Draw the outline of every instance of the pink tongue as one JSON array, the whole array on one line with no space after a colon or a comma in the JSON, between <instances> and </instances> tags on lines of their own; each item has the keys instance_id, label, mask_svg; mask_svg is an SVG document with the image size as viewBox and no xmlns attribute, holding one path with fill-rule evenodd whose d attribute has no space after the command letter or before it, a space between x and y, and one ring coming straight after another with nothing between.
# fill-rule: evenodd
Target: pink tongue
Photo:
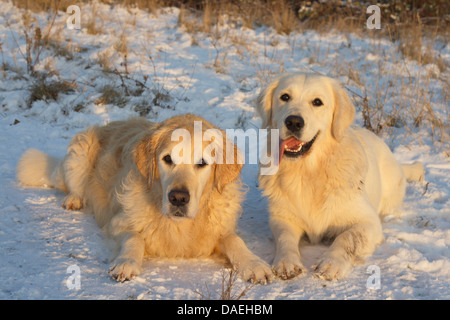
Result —
<instances>
[{"instance_id":1,"label":"pink tongue","mask_svg":"<svg viewBox=\"0 0 450 320\"><path fill-rule=\"evenodd\" d=\"M285 147L286 146L290 149L297 149L301 142L293 137L290 137L289 139L283 140L280 139L279 150L279 163L281 163L281 160L284 153Z\"/></svg>"}]
</instances>

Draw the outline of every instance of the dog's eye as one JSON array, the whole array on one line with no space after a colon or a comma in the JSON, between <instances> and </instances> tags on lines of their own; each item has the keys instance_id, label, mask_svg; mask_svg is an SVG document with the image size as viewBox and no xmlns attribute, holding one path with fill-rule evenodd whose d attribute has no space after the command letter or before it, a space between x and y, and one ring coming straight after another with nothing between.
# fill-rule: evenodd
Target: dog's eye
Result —
<instances>
[{"instance_id":1,"label":"dog's eye","mask_svg":"<svg viewBox=\"0 0 450 320\"><path fill-rule=\"evenodd\" d=\"M170 155L167 155L163 157L163 161L168 164L170 165L174 163L173 162Z\"/></svg>"},{"instance_id":2,"label":"dog's eye","mask_svg":"<svg viewBox=\"0 0 450 320\"><path fill-rule=\"evenodd\" d=\"M280 99L285 102L288 102L291 98L289 94L284 94L282 95L281 95Z\"/></svg>"},{"instance_id":3,"label":"dog's eye","mask_svg":"<svg viewBox=\"0 0 450 320\"><path fill-rule=\"evenodd\" d=\"M323 102L318 98L314 99L312 102L313 106L318 107L323 105Z\"/></svg>"},{"instance_id":4,"label":"dog's eye","mask_svg":"<svg viewBox=\"0 0 450 320\"><path fill-rule=\"evenodd\" d=\"M198 165L199 167L203 167L207 165L208 163L202 158L200 163Z\"/></svg>"}]
</instances>

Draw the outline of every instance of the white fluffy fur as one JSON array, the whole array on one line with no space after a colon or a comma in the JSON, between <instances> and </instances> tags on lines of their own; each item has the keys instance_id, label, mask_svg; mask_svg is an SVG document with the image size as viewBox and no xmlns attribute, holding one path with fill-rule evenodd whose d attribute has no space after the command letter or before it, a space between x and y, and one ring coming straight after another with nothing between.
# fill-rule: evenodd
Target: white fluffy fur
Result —
<instances>
[{"instance_id":1,"label":"white fluffy fur","mask_svg":"<svg viewBox=\"0 0 450 320\"><path fill-rule=\"evenodd\" d=\"M200 168L193 164L166 165L162 159L176 143L170 140L173 129L184 128L192 133L195 120L203 122L203 130L214 128L203 119L190 115L184 115L169 119L161 123L151 123L141 119L114 122L102 127L92 127L76 135L70 143L65 158L60 160L33 149L26 152L20 160L17 169L17 178L23 185L56 187L68 193L63 204L66 209L77 210L84 207L93 213L99 225L117 244L117 251L109 273L119 281L127 280L139 274L144 256L163 257L208 257L212 255L223 255L239 272L244 279L254 282L265 283L273 278L271 268L247 248L242 239L235 234L236 221L241 210L240 204L244 196L238 177L242 166L237 164L213 164ZM179 218L171 215L170 208L162 208L171 188L185 187L191 194L187 218Z\"/></svg>"},{"instance_id":2,"label":"white fluffy fur","mask_svg":"<svg viewBox=\"0 0 450 320\"><path fill-rule=\"evenodd\" d=\"M412 165L400 165L396 160L386 144L373 133L365 129L351 126L355 113L355 109L348 96L335 80L322 76L310 74L284 74L267 86L259 96L257 108L263 120L263 126L279 129L281 139L287 139L291 134L284 124L285 118L290 115L303 116L305 124L298 139L305 142L310 141L316 133L320 132L308 153L298 158L283 157L276 175L260 175L260 185L269 201L270 217L270 226L276 242L276 254L273 264L273 271L283 279L292 278L306 271L302 264L299 248L300 239L306 238L312 243L327 242L332 243L314 268L315 276L329 280L344 278L351 269L354 262L371 254L383 239L382 229L379 215L390 213L395 214L404 197L406 180L423 180L424 166L418 162ZM312 101L319 97L324 105L317 107L312 105ZM291 98L287 103L279 98L284 94L289 94Z\"/></svg>"}]
</instances>

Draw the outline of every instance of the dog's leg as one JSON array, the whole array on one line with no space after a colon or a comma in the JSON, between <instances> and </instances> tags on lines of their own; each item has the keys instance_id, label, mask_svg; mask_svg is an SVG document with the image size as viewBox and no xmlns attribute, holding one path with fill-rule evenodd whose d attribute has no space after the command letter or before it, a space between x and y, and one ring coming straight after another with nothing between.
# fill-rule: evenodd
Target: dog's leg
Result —
<instances>
[{"instance_id":1,"label":"dog's leg","mask_svg":"<svg viewBox=\"0 0 450 320\"><path fill-rule=\"evenodd\" d=\"M300 240L304 232L289 222L281 218L271 217L270 222L270 226L276 242L276 255L272 267L275 274L285 280L293 278L305 272L306 268L302 265L300 256L299 245Z\"/></svg>"},{"instance_id":2,"label":"dog's leg","mask_svg":"<svg viewBox=\"0 0 450 320\"><path fill-rule=\"evenodd\" d=\"M233 233L222 238L219 245L222 253L227 257L234 268L237 269L242 278L253 283L265 284L273 280L273 274L269 265L250 251L240 237Z\"/></svg>"},{"instance_id":3,"label":"dog's leg","mask_svg":"<svg viewBox=\"0 0 450 320\"><path fill-rule=\"evenodd\" d=\"M63 202L63 207L69 210L80 210L85 204L85 191L91 171L97 158L97 153L99 148L97 138L94 129L87 129L87 130L76 135L71 141L68 147L68 151L64 159L63 165L64 179L68 189L68 193Z\"/></svg>"},{"instance_id":4,"label":"dog's leg","mask_svg":"<svg viewBox=\"0 0 450 320\"><path fill-rule=\"evenodd\" d=\"M377 218L373 221L354 225L345 231L338 235L328 250L324 254L320 261L314 268L316 277L330 281L344 278L352 268L356 259L361 259L370 254L374 251L376 247L383 239L381 224Z\"/></svg>"},{"instance_id":5,"label":"dog's leg","mask_svg":"<svg viewBox=\"0 0 450 320\"><path fill-rule=\"evenodd\" d=\"M112 277L121 282L132 279L135 276L140 274L145 248L145 242L141 235L137 233L128 233L124 233L115 237L119 241L121 246L119 254L114 260L111 266L109 273Z\"/></svg>"}]
</instances>

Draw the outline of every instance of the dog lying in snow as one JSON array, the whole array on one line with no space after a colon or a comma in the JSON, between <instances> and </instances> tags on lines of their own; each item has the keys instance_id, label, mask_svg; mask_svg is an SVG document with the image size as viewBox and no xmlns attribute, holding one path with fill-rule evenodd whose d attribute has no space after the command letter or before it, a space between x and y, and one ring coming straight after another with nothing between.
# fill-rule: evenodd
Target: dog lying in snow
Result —
<instances>
[{"instance_id":1,"label":"dog lying in snow","mask_svg":"<svg viewBox=\"0 0 450 320\"><path fill-rule=\"evenodd\" d=\"M265 283L273 278L271 268L248 249L241 238L236 235L235 228L244 195L238 178L242 167L236 160L233 164L214 162L210 159L189 159L188 163L176 164L171 157L172 148L177 143L171 140L171 133L177 129L185 130L194 135L194 121L201 121L203 130L215 128L203 119L192 115L183 115L171 118L161 123L153 123L140 119L113 122L104 126L94 126L76 135L71 141L65 159L57 159L35 149L28 150L19 161L17 169L17 178L24 185L54 187L67 193L63 205L66 209L73 210L85 209L93 213L98 224L116 243L118 247L109 273L119 281L129 280L140 273L144 256L161 257L208 257L216 253L225 256L244 279L257 283ZM211 142L205 140L202 144L203 151ZM195 152L191 152L192 157L199 155ZM237 148L232 152L237 156Z\"/></svg>"},{"instance_id":2,"label":"dog lying in snow","mask_svg":"<svg viewBox=\"0 0 450 320\"><path fill-rule=\"evenodd\" d=\"M354 118L355 108L346 93L334 79L314 74L290 73L282 75L270 83L261 93L258 99L257 110L263 120L263 128L279 129L280 142L278 171L272 175L260 175L260 186L269 202L270 226L276 242L276 253L273 265L273 272L285 280L305 272L299 250L301 238L313 243L328 241L331 245L314 268L315 276L329 280L344 278L351 269L355 261L371 254L383 238L379 215L396 212L404 197L407 180L423 180L425 170L420 162L409 165L399 164L385 143L373 133L360 127L351 127Z\"/></svg>"}]
</instances>

